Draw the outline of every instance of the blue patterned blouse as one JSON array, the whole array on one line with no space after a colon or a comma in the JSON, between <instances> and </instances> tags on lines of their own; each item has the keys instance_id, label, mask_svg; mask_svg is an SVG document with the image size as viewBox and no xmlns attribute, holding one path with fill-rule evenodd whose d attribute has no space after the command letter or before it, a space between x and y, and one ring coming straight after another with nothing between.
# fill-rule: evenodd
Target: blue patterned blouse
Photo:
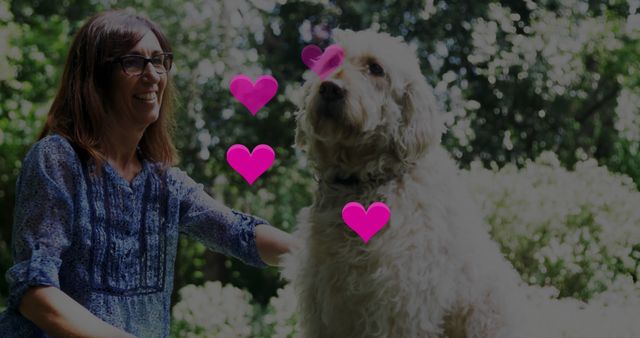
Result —
<instances>
[{"instance_id":1,"label":"blue patterned blouse","mask_svg":"<svg viewBox=\"0 0 640 338\"><path fill-rule=\"evenodd\" d=\"M259 267L267 266L258 255L255 240L254 226L267 221L227 208L212 198L184 172L174 167L162 171L159 164L143 160L143 170L129 183L106 162L102 176L92 175L96 170L93 159L82 160L68 141L60 135L51 135L37 142L25 157L18 182L12 247L15 264L6 273L9 289L7 310L0 314L0 337L49 337L16 310L27 287L34 285L51 285L59 288L101 319L139 337L165 337L169 335L170 304L179 231L192 236L210 249L238 258L248 264Z\"/></svg>"}]
</instances>

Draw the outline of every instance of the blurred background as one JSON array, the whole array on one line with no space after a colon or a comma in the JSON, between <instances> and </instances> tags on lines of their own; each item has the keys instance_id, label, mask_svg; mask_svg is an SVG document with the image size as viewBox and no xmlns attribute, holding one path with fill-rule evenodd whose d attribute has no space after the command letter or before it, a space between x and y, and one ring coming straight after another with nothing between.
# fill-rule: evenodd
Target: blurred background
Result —
<instances>
[{"instance_id":1,"label":"blurred background","mask_svg":"<svg viewBox=\"0 0 640 338\"><path fill-rule=\"evenodd\" d=\"M295 228L295 213L311 203L314 181L302 154L292 148L296 91L309 73L299 57L305 45L330 46L331 28L374 29L401 36L416 49L426 80L433 86L448 127L443 143L464 171L469 186L484 211L490 232L527 283L550 287L557 296L609 302L640 296L640 150L640 0L445 1L431 0L334 1L240 0L201 1L115 0L0 0L0 245L0 273L11 267L10 243L16 180L22 159L42 126L57 88L71 38L88 17L103 9L128 8L145 14L160 25L173 43L175 62L172 76L178 92L176 144L181 154L181 167L228 206L264 217L274 225L290 232ZM172 331L174 336L265 337L291 337L295 332L294 297L276 268L258 270L205 249L201 244L182 236L176 268ZM264 142L276 150L275 165L251 187L225 163L226 148L237 142L251 147ZM270 73L280 82L277 96L254 117L229 94L228 87L232 76L242 73L254 77ZM4 278L0 279L0 304L4 303L8 287Z\"/></svg>"}]
</instances>

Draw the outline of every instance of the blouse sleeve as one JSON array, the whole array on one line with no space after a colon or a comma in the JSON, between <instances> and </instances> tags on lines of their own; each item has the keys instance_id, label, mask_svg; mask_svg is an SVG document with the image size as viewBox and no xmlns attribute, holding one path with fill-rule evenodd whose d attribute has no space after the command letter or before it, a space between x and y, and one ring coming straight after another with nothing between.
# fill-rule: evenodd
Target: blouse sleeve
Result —
<instances>
[{"instance_id":1,"label":"blouse sleeve","mask_svg":"<svg viewBox=\"0 0 640 338\"><path fill-rule=\"evenodd\" d=\"M260 268L268 266L260 257L256 246L255 235L255 227L260 224L269 224L268 222L260 218L231 209L214 199L204 191L202 184L198 184L183 171L176 168L169 168L169 175L173 180L180 197L179 214L180 231L196 239L210 249L239 259L245 263Z\"/></svg>"},{"instance_id":2,"label":"blouse sleeve","mask_svg":"<svg viewBox=\"0 0 640 338\"><path fill-rule=\"evenodd\" d=\"M50 136L35 144L27 154L22 163L22 168L16 184L16 200L12 238L12 246L14 265L7 271L5 276L9 286L9 294L7 304L8 310L17 310L23 295L29 286L44 285L59 287L58 273L62 262L61 257L65 250L70 246L71 232L74 214L73 192L74 188L74 178L79 176L79 171L75 168L76 156L72 146L60 136Z\"/></svg>"}]
</instances>

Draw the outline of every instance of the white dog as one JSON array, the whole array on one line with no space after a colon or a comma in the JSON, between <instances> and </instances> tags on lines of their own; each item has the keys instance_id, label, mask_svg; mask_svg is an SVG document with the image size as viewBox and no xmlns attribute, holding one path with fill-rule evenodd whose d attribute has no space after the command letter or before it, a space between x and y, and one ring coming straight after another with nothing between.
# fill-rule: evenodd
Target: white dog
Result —
<instances>
[{"instance_id":1,"label":"white dog","mask_svg":"<svg viewBox=\"0 0 640 338\"><path fill-rule=\"evenodd\" d=\"M456 165L439 144L443 128L431 89L423 77L414 53L399 39L371 31L335 31L335 38L345 51L344 62L337 71L324 81L317 78L305 83L295 142L306 151L318 179L318 187L313 205L300 212L296 234L306 245L286 258L285 276L292 280L299 297L300 322L304 337L332 338L387 337L640 337L640 333L611 333L618 329L615 320L609 325L596 321L603 318L600 311L582 310L580 302L552 301L531 288L522 286L520 277L502 255L497 245L489 236L481 216L460 182ZM345 204L352 201L361 202L366 207L375 201L384 201L392 211L389 223L366 244L343 222L341 211ZM625 319L621 311L613 319ZM630 313L625 324L634 322ZM592 317L593 322L581 320Z\"/></svg>"}]
</instances>

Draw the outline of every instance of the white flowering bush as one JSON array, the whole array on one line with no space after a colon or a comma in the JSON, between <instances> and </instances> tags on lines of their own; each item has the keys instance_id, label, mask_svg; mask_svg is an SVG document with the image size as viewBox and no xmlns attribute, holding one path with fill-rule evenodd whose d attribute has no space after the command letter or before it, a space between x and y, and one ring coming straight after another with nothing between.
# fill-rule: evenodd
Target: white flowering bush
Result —
<instances>
[{"instance_id":1,"label":"white flowering bush","mask_svg":"<svg viewBox=\"0 0 640 338\"><path fill-rule=\"evenodd\" d=\"M555 286L559 291L559 297L568 296L586 300L606 290L618 290L627 296L640 294L640 287L634 283L640 276L640 194L629 177L611 173L593 160L578 162L574 172L561 167L556 155L546 151L535 161L530 161L519 171L515 166L508 166L496 171L487 170L476 164L465 174L475 199L484 211L493 238L499 242L505 254L526 281L532 284Z\"/></svg>"},{"instance_id":2,"label":"white flowering bush","mask_svg":"<svg viewBox=\"0 0 640 338\"><path fill-rule=\"evenodd\" d=\"M261 331L259 337L266 338L294 338L299 336L300 330L297 324L296 304L297 300L292 286L289 284L278 290L276 297L272 297L266 311L261 318L258 318Z\"/></svg>"},{"instance_id":3,"label":"white flowering bush","mask_svg":"<svg viewBox=\"0 0 640 338\"><path fill-rule=\"evenodd\" d=\"M212 282L208 281L201 288L190 284L179 290L180 300L173 308L172 312L173 318L172 337L210 337L233 338L252 337L252 320L254 313L250 293L230 285L223 286L219 281Z\"/></svg>"},{"instance_id":4,"label":"white flowering bush","mask_svg":"<svg viewBox=\"0 0 640 338\"><path fill-rule=\"evenodd\" d=\"M297 326L296 305L296 299L292 286L288 285L278 290L276 296L271 298L268 306L264 310L257 304L252 304L252 297L247 291L241 290L231 285L222 286L219 281L213 282L209 281L202 287L188 285L179 290L181 300L173 308L173 314L171 332L171 337L230 337L239 338L243 337L284 338L291 338L298 337L300 331Z\"/></svg>"}]
</instances>

